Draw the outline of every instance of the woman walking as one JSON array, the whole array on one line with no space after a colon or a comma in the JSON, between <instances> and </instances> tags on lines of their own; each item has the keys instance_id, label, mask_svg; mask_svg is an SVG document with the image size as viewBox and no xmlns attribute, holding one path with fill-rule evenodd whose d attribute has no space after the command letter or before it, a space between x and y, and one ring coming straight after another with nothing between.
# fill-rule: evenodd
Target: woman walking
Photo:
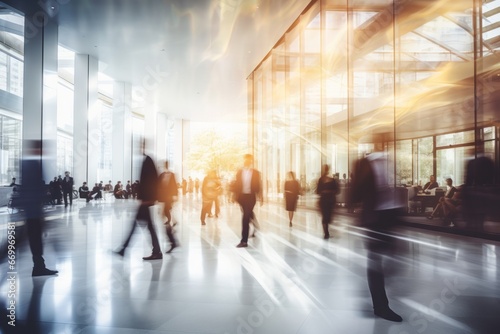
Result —
<instances>
[{"instance_id":1,"label":"woman walking","mask_svg":"<svg viewBox=\"0 0 500 334\"><path fill-rule=\"evenodd\" d=\"M287 178L285 182L284 188L285 206L289 216L289 226L292 227L293 225L292 221L293 221L294 212L296 211L297 202L300 191L300 183L296 180L295 175L293 171L288 171Z\"/></svg>"}]
</instances>

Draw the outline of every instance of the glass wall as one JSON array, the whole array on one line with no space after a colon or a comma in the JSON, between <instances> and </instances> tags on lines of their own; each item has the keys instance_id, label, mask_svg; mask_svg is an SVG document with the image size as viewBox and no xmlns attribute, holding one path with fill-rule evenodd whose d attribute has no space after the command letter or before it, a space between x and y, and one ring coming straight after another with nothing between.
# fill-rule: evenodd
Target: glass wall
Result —
<instances>
[{"instance_id":1,"label":"glass wall","mask_svg":"<svg viewBox=\"0 0 500 334\"><path fill-rule=\"evenodd\" d=\"M0 12L0 124L0 185L9 185L14 177L20 182L20 170L22 127L22 107L23 85L23 61L22 46L24 42L23 34L24 32L24 17L5 9Z\"/></svg>"},{"instance_id":2,"label":"glass wall","mask_svg":"<svg viewBox=\"0 0 500 334\"><path fill-rule=\"evenodd\" d=\"M443 188L446 178L452 178L457 187L465 182L467 161L484 154L494 160L498 179L499 152L498 139L500 115L497 111L500 99L496 92L500 87L499 57L496 52L500 45L500 1L486 1L468 0L453 2L442 0L431 1L353 0L313 0L291 26L249 77L249 119L254 120L250 127L254 153L267 183L268 197L280 193L283 173L291 169L299 175L306 190L312 193L322 164L329 164L333 175L338 175L342 184L348 184L352 165L355 160L375 150L384 150L391 159L387 166L392 186L408 188L425 184L432 174ZM341 193L337 200L346 201L346 195Z\"/></svg>"}]
</instances>

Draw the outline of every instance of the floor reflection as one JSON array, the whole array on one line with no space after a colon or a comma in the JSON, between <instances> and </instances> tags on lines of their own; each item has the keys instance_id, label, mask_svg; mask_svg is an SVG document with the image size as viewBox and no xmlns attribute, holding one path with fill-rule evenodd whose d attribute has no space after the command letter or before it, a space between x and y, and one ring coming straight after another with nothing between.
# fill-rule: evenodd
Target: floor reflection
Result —
<instances>
[{"instance_id":1,"label":"floor reflection","mask_svg":"<svg viewBox=\"0 0 500 334\"><path fill-rule=\"evenodd\" d=\"M151 247L147 233L137 229L125 257L116 256L110 251L120 244L137 207L135 200L110 200L95 202L75 201L72 208L54 207L47 215L47 229L44 235L44 256L49 266L60 270L57 277L30 277L32 263L28 247L21 247L18 252L18 325L29 333L316 333L470 333L489 333L500 325L497 313L500 294L499 243L485 240L405 227L396 229L397 249L393 255L385 258L386 283L391 305L405 320L399 325L374 317L366 280L366 256L364 232L346 215L335 215L335 224L330 227L333 238L324 241L318 212L298 209L293 228L289 228L287 213L281 204L268 203L256 211L261 227L246 249L235 249L241 235L241 214L238 206L224 203L219 218L208 218L206 227L199 223L200 198L182 198L173 211L180 246L161 260L143 261ZM163 253L169 245L158 211L153 209L158 234ZM1 298L5 303L8 289L5 278L7 268L2 264ZM1 214L2 227L16 216Z\"/></svg>"}]
</instances>

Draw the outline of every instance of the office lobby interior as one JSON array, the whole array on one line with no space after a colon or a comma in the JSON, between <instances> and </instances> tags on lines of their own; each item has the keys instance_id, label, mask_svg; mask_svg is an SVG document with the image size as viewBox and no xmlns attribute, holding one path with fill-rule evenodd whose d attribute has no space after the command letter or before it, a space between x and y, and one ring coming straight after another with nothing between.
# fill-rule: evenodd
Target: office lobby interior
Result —
<instances>
[{"instance_id":1,"label":"office lobby interior","mask_svg":"<svg viewBox=\"0 0 500 334\"><path fill-rule=\"evenodd\" d=\"M500 94L500 0L303 0L111 1L51 0L38 1L0 0L0 174L1 314L0 333L249 333L398 333L495 333L500 326L500 251ZM158 173L164 172L166 160L180 185L172 210L177 247L171 251L160 201L149 208L163 258L144 261L151 253L152 241L144 221L134 219L142 200L135 198L116 198L111 191L104 191L102 198L88 200L77 193L84 181L89 185L140 180L143 152L152 157ZM67 171L74 179L75 196L70 206L49 201L43 203L43 257L47 268L59 271L56 275L32 276L33 263L25 211L15 204L16 189L23 189L23 161L32 159L27 142L38 141L44 146L34 159L42 165L45 185ZM393 248L375 261L370 245L373 235L369 225L363 225L364 208L350 200L356 162L365 157L375 156L383 152L387 185L398 199L398 223L390 232ZM229 189L246 154L251 154L261 177L262 204L255 205L248 247L236 248L242 237L242 210ZM316 185L325 164L338 185L328 239L324 235ZM367 275L374 264L380 266L390 307L403 321L389 321L375 314ZM210 170L215 170L226 190L219 194L220 212L211 211L203 226L200 219L203 202L201 183ZM466 198L458 196L452 211L434 210L450 191L449 179L458 195L473 193L481 223L471 223ZM301 189L292 225L285 207L285 181L292 170ZM491 170L470 172L478 160L491 162ZM122 255L116 253L136 223L131 242ZM183 189L182 180L199 181L201 186ZM479 176L489 176L488 184L477 184ZM437 186L425 189L432 177Z\"/></svg>"}]
</instances>

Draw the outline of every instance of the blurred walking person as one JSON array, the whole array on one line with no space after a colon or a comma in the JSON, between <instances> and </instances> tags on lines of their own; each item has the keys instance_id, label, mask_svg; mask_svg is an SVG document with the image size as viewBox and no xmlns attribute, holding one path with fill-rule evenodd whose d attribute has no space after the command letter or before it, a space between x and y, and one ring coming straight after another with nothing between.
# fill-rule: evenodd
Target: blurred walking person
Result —
<instances>
[{"instance_id":1,"label":"blurred walking person","mask_svg":"<svg viewBox=\"0 0 500 334\"><path fill-rule=\"evenodd\" d=\"M159 175L159 180L158 197L158 201L164 203L163 209L163 213L166 218L166 220L164 224L166 228L166 232L170 243L170 249L165 253L170 253L173 249L177 247L177 243L175 237L174 238L173 226L175 226L175 222L172 222L172 218L171 211L173 207L173 203L177 200L178 192L177 182L175 176L173 172L169 170L169 162L165 160L165 171Z\"/></svg>"},{"instance_id":2,"label":"blurred walking person","mask_svg":"<svg viewBox=\"0 0 500 334\"><path fill-rule=\"evenodd\" d=\"M298 197L300 193L300 186L299 182L295 179L295 174L292 170L287 173L287 178L284 185L285 208L288 212L289 218L289 227L293 227L293 217L296 210L297 205Z\"/></svg>"},{"instance_id":3,"label":"blurred walking person","mask_svg":"<svg viewBox=\"0 0 500 334\"><path fill-rule=\"evenodd\" d=\"M24 212L26 221L28 238L33 260L33 265L32 276L38 276L55 275L59 271L47 269L45 263L43 256L43 247L42 236L44 220L43 213L43 205L46 194L45 185L43 181L42 158L42 145L40 140L32 140L25 143L25 147L27 154L22 162L22 181L20 201L20 205Z\"/></svg>"},{"instance_id":4,"label":"blurred walking person","mask_svg":"<svg viewBox=\"0 0 500 334\"><path fill-rule=\"evenodd\" d=\"M210 217L211 216L210 212L213 205L215 202L215 212L216 218L218 215L218 210L220 210L218 204L218 200L217 198L220 193L221 189L221 184L219 179L215 170L210 170L207 175L203 180L201 188L202 200L202 207L200 219L201 221L201 225L207 225L205 220L207 215Z\"/></svg>"},{"instance_id":5,"label":"blurred walking person","mask_svg":"<svg viewBox=\"0 0 500 334\"><path fill-rule=\"evenodd\" d=\"M250 220L255 218L253 210L258 198L262 206L263 202L261 183L261 179L260 172L253 168L252 169L253 161L253 156L250 154L245 154L244 159L243 168L237 172L234 184L234 196L236 201L240 204L242 212L242 237L240 242L236 247L240 248L248 246L249 228Z\"/></svg>"},{"instance_id":6,"label":"blurred walking person","mask_svg":"<svg viewBox=\"0 0 500 334\"><path fill-rule=\"evenodd\" d=\"M132 223L130 231L121 249L115 253L119 255L123 256L126 248L128 246L134 232L136 226L136 222L145 221L151 236L152 246L152 254L149 256L143 257L143 260L151 260L162 259L162 254L157 235L153 223L150 212L150 207L154 205L157 198L158 186L158 176L155 164L150 156L145 153L145 142L142 143L142 150L144 159L142 164L137 196L140 201L140 204L135 219Z\"/></svg>"},{"instance_id":7,"label":"blurred walking person","mask_svg":"<svg viewBox=\"0 0 500 334\"><path fill-rule=\"evenodd\" d=\"M386 152L374 152L356 162L354 169L353 182L351 190L351 203L362 203L361 224L367 228L366 242L367 246L367 278L375 315L390 321L401 322L402 318L389 307L389 302L386 294L383 261L385 257L391 255L395 240L392 236L392 228L397 222L397 218L401 207L393 187L389 185L388 171L390 167Z\"/></svg>"},{"instance_id":8,"label":"blurred walking person","mask_svg":"<svg viewBox=\"0 0 500 334\"><path fill-rule=\"evenodd\" d=\"M321 212L322 218L322 223L324 235L324 239L330 239L329 228L329 224L331 223L333 211L336 203L336 195L339 190L339 186L337 182L333 177L329 176L329 167L326 163L322 168L321 176L318 181L316 192L319 196L319 207Z\"/></svg>"}]
</instances>

